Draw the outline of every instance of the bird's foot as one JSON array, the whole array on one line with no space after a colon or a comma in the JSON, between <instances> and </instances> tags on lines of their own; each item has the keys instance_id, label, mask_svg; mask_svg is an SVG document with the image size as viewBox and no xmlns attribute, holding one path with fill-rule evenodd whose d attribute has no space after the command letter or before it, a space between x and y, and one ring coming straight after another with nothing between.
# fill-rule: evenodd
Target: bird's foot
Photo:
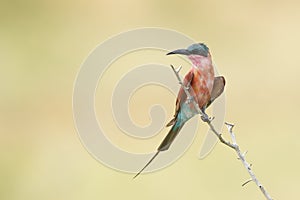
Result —
<instances>
[{"instance_id":1,"label":"bird's foot","mask_svg":"<svg viewBox=\"0 0 300 200\"><path fill-rule=\"evenodd\" d=\"M215 117L210 117L206 114L205 109L201 109L202 113L201 118L204 122L210 122L215 119L213 118Z\"/></svg>"},{"instance_id":2,"label":"bird's foot","mask_svg":"<svg viewBox=\"0 0 300 200\"><path fill-rule=\"evenodd\" d=\"M201 115L201 119L205 122L210 122L211 120L211 119L206 113L203 113L202 117Z\"/></svg>"},{"instance_id":3,"label":"bird's foot","mask_svg":"<svg viewBox=\"0 0 300 200\"><path fill-rule=\"evenodd\" d=\"M189 90L191 86L191 82L188 82L185 87L188 91Z\"/></svg>"}]
</instances>

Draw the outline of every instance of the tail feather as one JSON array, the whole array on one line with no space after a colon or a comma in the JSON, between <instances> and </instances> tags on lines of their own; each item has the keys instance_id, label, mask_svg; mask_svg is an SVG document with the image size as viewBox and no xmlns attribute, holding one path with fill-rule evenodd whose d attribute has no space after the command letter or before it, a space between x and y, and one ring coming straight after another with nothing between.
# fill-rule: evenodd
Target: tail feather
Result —
<instances>
[{"instance_id":1,"label":"tail feather","mask_svg":"<svg viewBox=\"0 0 300 200\"><path fill-rule=\"evenodd\" d=\"M170 130L169 132L160 145L157 150L159 151L163 151L168 150L170 146L180 131L184 124L184 123L180 121L182 120L177 120Z\"/></svg>"},{"instance_id":2,"label":"tail feather","mask_svg":"<svg viewBox=\"0 0 300 200\"><path fill-rule=\"evenodd\" d=\"M176 117L175 117L167 123L166 126L167 127L174 125L176 121Z\"/></svg>"},{"instance_id":3,"label":"tail feather","mask_svg":"<svg viewBox=\"0 0 300 200\"><path fill-rule=\"evenodd\" d=\"M150 164L161 151L165 151L169 149L170 146L174 140L176 136L177 136L184 124L184 123L178 120L177 120L170 130L169 132L162 142L158 148L156 153L148 162L133 178L134 179L143 172L146 167Z\"/></svg>"},{"instance_id":4,"label":"tail feather","mask_svg":"<svg viewBox=\"0 0 300 200\"><path fill-rule=\"evenodd\" d=\"M149 165L160 152L161 151L157 151L156 153L148 162L134 177L132 178L134 179L143 172L145 168Z\"/></svg>"}]
</instances>

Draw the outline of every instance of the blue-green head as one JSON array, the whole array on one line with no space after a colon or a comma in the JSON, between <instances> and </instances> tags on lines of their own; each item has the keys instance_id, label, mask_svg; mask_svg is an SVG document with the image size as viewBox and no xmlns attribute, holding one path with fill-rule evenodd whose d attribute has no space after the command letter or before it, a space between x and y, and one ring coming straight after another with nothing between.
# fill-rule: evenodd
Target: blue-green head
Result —
<instances>
[{"instance_id":1,"label":"blue-green head","mask_svg":"<svg viewBox=\"0 0 300 200\"><path fill-rule=\"evenodd\" d=\"M203 43L198 43L190 45L187 49L180 49L167 53L167 55L175 54L190 55L200 55L206 57L209 55L209 48Z\"/></svg>"}]
</instances>

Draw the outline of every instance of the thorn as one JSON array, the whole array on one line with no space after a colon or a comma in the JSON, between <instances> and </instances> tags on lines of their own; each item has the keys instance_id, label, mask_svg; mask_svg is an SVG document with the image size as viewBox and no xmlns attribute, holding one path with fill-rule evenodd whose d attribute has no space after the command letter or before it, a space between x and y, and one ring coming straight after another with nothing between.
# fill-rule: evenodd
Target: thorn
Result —
<instances>
[{"instance_id":1,"label":"thorn","mask_svg":"<svg viewBox=\"0 0 300 200\"><path fill-rule=\"evenodd\" d=\"M182 68L182 66L180 66L175 70L178 74Z\"/></svg>"},{"instance_id":2,"label":"thorn","mask_svg":"<svg viewBox=\"0 0 300 200\"><path fill-rule=\"evenodd\" d=\"M244 187L244 186L254 180L250 179L248 180L244 183L243 182L242 187Z\"/></svg>"},{"instance_id":3,"label":"thorn","mask_svg":"<svg viewBox=\"0 0 300 200\"><path fill-rule=\"evenodd\" d=\"M234 127L234 124L233 124L226 122L225 121L225 125L229 126Z\"/></svg>"},{"instance_id":4,"label":"thorn","mask_svg":"<svg viewBox=\"0 0 300 200\"><path fill-rule=\"evenodd\" d=\"M247 155L248 151L249 150L245 151L242 155L244 157Z\"/></svg>"},{"instance_id":5,"label":"thorn","mask_svg":"<svg viewBox=\"0 0 300 200\"><path fill-rule=\"evenodd\" d=\"M170 65L173 71L176 72L176 71L173 65L172 64Z\"/></svg>"},{"instance_id":6,"label":"thorn","mask_svg":"<svg viewBox=\"0 0 300 200\"><path fill-rule=\"evenodd\" d=\"M227 122L225 122L225 124L231 133L232 131L232 130L234 126L235 125Z\"/></svg>"}]
</instances>

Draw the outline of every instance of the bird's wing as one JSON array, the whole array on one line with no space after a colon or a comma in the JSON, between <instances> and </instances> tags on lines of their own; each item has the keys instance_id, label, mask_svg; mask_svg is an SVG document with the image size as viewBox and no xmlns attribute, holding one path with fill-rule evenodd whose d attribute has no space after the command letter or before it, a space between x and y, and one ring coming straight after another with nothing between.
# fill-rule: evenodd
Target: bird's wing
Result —
<instances>
[{"instance_id":1,"label":"bird's wing","mask_svg":"<svg viewBox=\"0 0 300 200\"><path fill-rule=\"evenodd\" d=\"M187 97L185 92L183 88L181 87L180 89L177 97L175 111L174 118L166 125L167 127L175 124L177 118L178 112L179 114L181 104L185 102ZM186 75L183 83L184 85L189 87L189 86L193 80L194 76L193 70L190 70Z\"/></svg>"},{"instance_id":2,"label":"bird's wing","mask_svg":"<svg viewBox=\"0 0 300 200\"><path fill-rule=\"evenodd\" d=\"M219 76L214 78L214 82L213 89L212 89L210 101L208 103L206 107L207 107L217 98L221 95L224 90L225 84L225 78L223 76Z\"/></svg>"}]
</instances>

